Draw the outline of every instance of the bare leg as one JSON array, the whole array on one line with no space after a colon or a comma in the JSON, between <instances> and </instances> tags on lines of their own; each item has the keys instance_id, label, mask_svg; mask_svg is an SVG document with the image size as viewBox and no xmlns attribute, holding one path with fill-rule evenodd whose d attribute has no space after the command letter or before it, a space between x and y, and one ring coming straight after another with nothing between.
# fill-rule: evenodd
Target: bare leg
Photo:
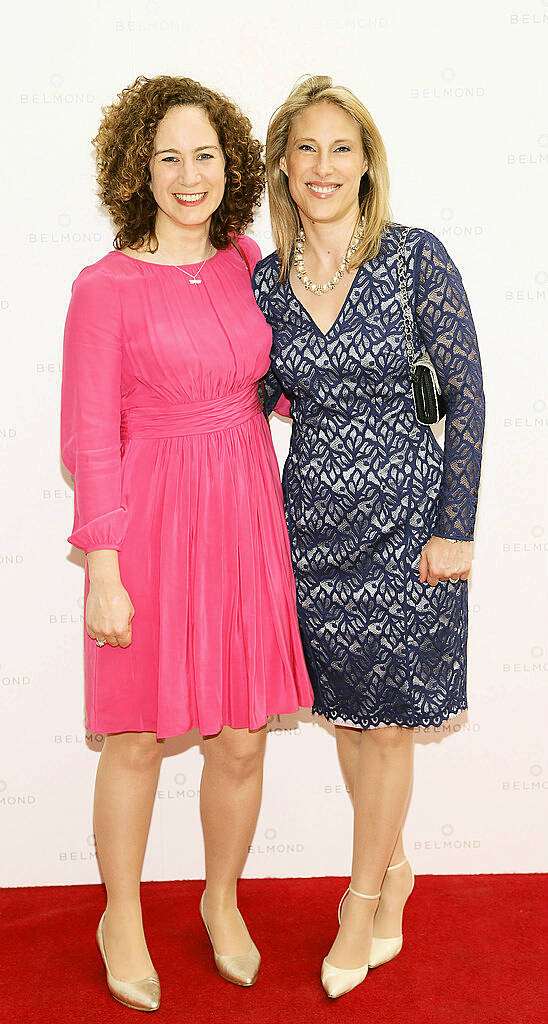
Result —
<instances>
[{"instance_id":1,"label":"bare leg","mask_svg":"<svg viewBox=\"0 0 548 1024\"><path fill-rule=\"evenodd\" d=\"M389 866L399 864L405 857L403 842L403 837L401 828L391 857ZM388 880L386 875L383 884Z\"/></svg>"},{"instance_id":2,"label":"bare leg","mask_svg":"<svg viewBox=\"0 0 548 1024\"><path fill-rule=\"evenodd\" d=\"M382 884L381 895L375 915L373 933L377 938L391 938L398 935L401 924L402 907L410 891L412 880L410 865L404 865L395 871L386 873ZM347 727L336 727L336 735L338 754L344 779L353 803L355 778L359 758L361 730ZM400 864L405 858L402 833L400 829L390 860L390 865ZM406 805L408 805L410 789Z\"/></svg>"},{"instance_id":3,"label":"bare leg","mask_svg":"<svg viewBox=\"0 0 548 1024\"><path fill-rule=\"evenodd\" d=\"M266 737L266 726L259 730L235 729L226 726L215 736L204 738L204 766L201 783L200 804L205 847L206 885L204 909L216 951L220 954L237 955L248 953L250 946L250 936L237 911L237 880L243 869L256 826L262 792L263 765Z\"/></svg>"},{"instance_id":4,"label":"bare leg","mask_svg":"<svg viewBox=\"0 0 548 1024\"><path fill-rule=\"evenodd\" d=\"M386 871L382 885L381 894L374 920L373 934L378 938L393 938L401 934L401 927L402 909L411 891L413 877L411 867L409 863L400 864L405 860L402 832L400 831L390 861L390 865L402 865L393 871ZM406 801L405 815L408 806L411 793L411 788Z\"/></svg>"},{"instance_id":5,"label":"bare leg","mask_svg":"<svg viewBox=\"0 0 548 1024\"><path fill-rule=\"evenodd\" d=\"M352 886L360 892L371 895L379 892L389 863L396 852L411 784L413 760L413 729L391 727L362 731L354 779L354 843L352 873ZM340 929L327 958L332 965L351 969L367 963L377 902L362 900L350 894L345 901Z\"/></svg>"},{"instance_id":6,"label":"bare leg","mask_svg":"<svg viewBox=\"0 0 548 1024\"><path fill-rule=\"evenodd\" d=\"M347 788L349 792L351 802L354 803L354 787L361 743L362 730L349 727L335 726L336 734L337 750L343 776Z\"/></svg>"},{"instance_id":7,"label":"bare leg","mask_svg":"<svg viewBox=\"0 0 548 1024\"><path fill-rule=\"evenodd\" d=\"M362 730L346 727L336 726L336 740L339 759L344 780L352 803L354 803L354 793L355 777L359 758ZM400 829L390 861L390 865L397 864L405 858L402 830ZM409 797L411 792L410 788Z\"/></svg>"},{"instance_id":8,"label":"bare leg","mask_svg":"<svg viewBox=\"0 0 548 1024\"><path fill-rule=\"evenodd\" d=\"M112 974L120 980L139 980L151 974L153 968L144 937L140 899L140 880L162 755L162 745L153 733L126 733L107 735L99 762L95 786L94 825L99 861L107 892L107 910L103 928L107 956Z\"/></svg>"}]
</instances>

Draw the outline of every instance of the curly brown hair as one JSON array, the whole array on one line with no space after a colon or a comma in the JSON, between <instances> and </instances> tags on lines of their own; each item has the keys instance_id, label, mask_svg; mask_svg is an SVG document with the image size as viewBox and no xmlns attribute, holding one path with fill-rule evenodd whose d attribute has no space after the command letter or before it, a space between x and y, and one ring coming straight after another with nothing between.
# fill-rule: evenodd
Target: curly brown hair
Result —
<instances>
[{"instance_id":1,"label":"curly brown hair","mask_svg":"<svg viewBox=\"0 0 548 1024\"><path fill-rule=\"evenodd\" d=\"M93 141L96 153L98 193L102 203L108 210L117 229L114 244L115 249L147 247L153 253L158 247L155 229L157 206L149 186L150 179L149 162L153 154L153 143L159 123L171 108L188 105L202 108L216 132L225 156L226 186L221 204L213 214L210 227L210 241L216 249L224 249L230 244L231 238L245 232L264 191L265 166L262 157L263 145L252 136L252 124L238 107L226 97L207 88L192 79L167 76L148 78L140 75L133 84L122 90L113 104L103 109L103 117L97 134Z\"/></svg>"}]
</instances>

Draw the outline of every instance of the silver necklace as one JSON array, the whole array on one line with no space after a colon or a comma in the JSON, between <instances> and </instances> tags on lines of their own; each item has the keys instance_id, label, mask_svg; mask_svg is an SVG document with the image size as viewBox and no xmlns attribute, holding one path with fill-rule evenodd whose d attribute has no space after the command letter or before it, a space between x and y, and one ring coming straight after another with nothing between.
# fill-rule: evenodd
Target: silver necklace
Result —
<instances>
[{"instance_id":1,"label":"silver necklace","mask_svg":"<svg viewBox=\"0 0 548 1024\"><path fill-rule=\"evenodd\" d=\"M189 284L198 285L202 283L202 279L198 276L201 272L205 264L211 256L211 251L213 247L210 242L208 253L206 258L197 270L192 274L191 274L180 266L174 265L174 268L178 270L184 274L189 278Z\"/></svg>"},{"instance_id":2,"label":"silver necklace","mask_svg":"<svg viewBox=\"0 0 548 1024\"><path fill-rule=\"evenodd\" d=\"M353 234L345 254L334 276L329 281L322 284L312 282L306 273L304 266L304 254L305 236L302 226L298 233L294 253L294 260L297 276L305 288L315 294L322 294L334 289L343 276L349 269L349 265L364 233L364 220L362 219L358 227Z\"/></svg>"}]
</instances>

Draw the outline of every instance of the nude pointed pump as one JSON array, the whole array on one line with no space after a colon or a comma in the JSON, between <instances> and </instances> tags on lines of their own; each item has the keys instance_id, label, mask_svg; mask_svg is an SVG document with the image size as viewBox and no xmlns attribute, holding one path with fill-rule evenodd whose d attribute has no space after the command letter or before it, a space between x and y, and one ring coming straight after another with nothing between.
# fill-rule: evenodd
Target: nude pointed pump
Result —
<instances>
[{"instance_id":1,"label":"nude pointed pump","mask_svg":"<svg viewBox=\"0 0 548 1024\"><path fill-rule=\"evenodd\" d=\"M368 973L369 961L364 966L353 969L339 968L331 965L326 957L322 963L321 976L321 982L324 989L329 998L337 998L349 992L364 981ZM380 892L375 895L369 895L358 892L350 885L340 900L338 911L338 920L340 925L342 906L349 892L362 899L371 900L377 900L380 896Z\"/></svg>"},{"instance_id":2,"label":"nude pointed pump","mask_svg":"<svg viewBox=\"0 0 548 1024\"><path fill-rule=\"evenodd\" d=\"M226 980L240 986L248 987L253 985L257 979L261 961L260 953L253 942L248 953L239 955L218 954L215 948L209 927L205 918L203 908L205 892L203 892L200 903L200 913L212 947L216 967L220 975ZM240 918L242 914L238 911Z\"/></svg>"},{"instance_id":3,"label":"nude pointed pump","mask_svg":"<svg viewBox=\"0 0 548 1024\"><path fill-rule=\"evenodd\" d=\"M372 941L369 958L369 967L372 968L380 966L394 959L401 951L403 944L403 935L401 927L401 917L400 920L400 934L394 937L388 938L380 938L373 936ZM388 867L386 871L391 871L396 870L404 865L409 863L406 857L400 862ZM411 873L411 887L408 895L402 906L402 917L406 900L413 890L414 884L414 875L410 865Z\"/></svg>"},{"instance_id":4,"label":"nude pointed pump","mask_svg":"<svg viewBox=\"0 0 548 1024\"><path fill-rule=\"evenodd\" d=\"M103 933L103 925L105 914L103 913L99 923L96 935L97 944L106 970L108 988L113 997L122 1004L133 1009L149 1012L159 1009L161 995L159 978L156 971L146 978L136 981L124 981L117 979L112 975L109 967L105 949Z\"/></svg>"}]
</instances>

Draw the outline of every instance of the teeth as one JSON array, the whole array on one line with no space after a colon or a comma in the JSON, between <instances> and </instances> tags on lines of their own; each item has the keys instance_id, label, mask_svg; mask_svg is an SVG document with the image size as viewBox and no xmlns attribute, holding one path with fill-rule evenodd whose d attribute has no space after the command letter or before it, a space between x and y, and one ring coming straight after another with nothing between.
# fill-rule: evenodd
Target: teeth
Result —
<instances>
[{"instance_id":1,"label":"teeth","mask_svg":"<svg viewBox=\"0 0 548 1024\"><path fill-rule=\"evenodd\" d=\"M316 184L307 183L307 187L313 191L319 194L330 194L338 189L339 185L337 184L322 186L314 185Z\"/></svg>"},{"instance_id":2,"label":"teeth","mask_svg":"<svg viewBox=\"0 0 548 1024\"><path fill-rule=\"evenodd\" d=\"M204 193L184 194L174 194L177 199L187 202L196 202L204 198L207 193L205 191Z\"/></svg>"}]
</instances>

